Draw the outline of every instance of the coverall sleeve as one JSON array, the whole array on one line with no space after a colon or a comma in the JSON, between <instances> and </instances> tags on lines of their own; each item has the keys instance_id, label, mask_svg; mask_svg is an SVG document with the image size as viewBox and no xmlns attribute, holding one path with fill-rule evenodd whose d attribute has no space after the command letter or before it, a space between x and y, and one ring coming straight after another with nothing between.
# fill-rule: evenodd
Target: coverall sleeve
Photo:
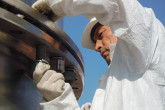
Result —
<instances>
[{"instance_id":1,"label":"coverall sleeve","mask_svg":"<svg viewBox=\"0 0 165 110\"><path fill-rule=\"evenodd\" d=\"M43 110L80 110L80 108L78 104L72 89L70 85L71 84L65 83L64 90L64 92L58 97L51 101L47 102L41 102L40 105L40 109Z\"/></svg>"},{"instance_id":2,"label":"coverall sleeve","mask_svg":"<svg viewBox=\"0 0 165 110\"><path fill-rule=\"evenodd\" d=\"M140 74L145 72L145 71L148 67L152 59L156 46L156 42L158 38L156 34L160 31L159 30L161 23L156 19L152 9L146 8L145 8L136 0L47 0L47 4L51 7L55 14L62 17L67 16L75 16L79 14L81 14L85 16L85 17L89 19L93 17L96 17L99 22L104 25L106 25L110 27L114 36L118 37L118 40L117 47L120 47L120 50L125 50L125 52L121 55L123 55L127 56L124 58L127 62L128 68L129 68L131 72L138 73ZM131 68L133 64L135 68L131 69Z\"/></svg>"}]
</instances>

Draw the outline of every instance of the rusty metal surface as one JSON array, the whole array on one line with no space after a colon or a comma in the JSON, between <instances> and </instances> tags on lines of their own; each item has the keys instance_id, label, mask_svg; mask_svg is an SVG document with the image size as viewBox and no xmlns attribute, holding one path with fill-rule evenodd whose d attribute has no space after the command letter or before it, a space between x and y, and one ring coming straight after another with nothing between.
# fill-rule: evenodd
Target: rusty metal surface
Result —
<instances>
[{"instance_id":1,"label":"rusty metal surface","mask_svg":"<svg viewBox=\"0 0 165 110\"><path fill-rule=\"evenodd\" d=\"M17 0L1 0L0 3L0 90L1 88L0 95L0 109L9 110L39 110L38 104L41 99L41 95L34 86L32 80L32 66L35 60L35 56L36 46L41 44L46 46L46 59L50 62L50 57L61 57L65 59L65 66L66 70L70 70L70 69L74 70L76 76L76 80L71 83L77 99L80 97L83 90L84 82L84 73L83 60L81 54L79 50L72 40L55 24L45 16L34 10L30 6L35 0L23 0L24 2ZM19 18L18 14L24 16Z\"/></svg>"}]
</instances>

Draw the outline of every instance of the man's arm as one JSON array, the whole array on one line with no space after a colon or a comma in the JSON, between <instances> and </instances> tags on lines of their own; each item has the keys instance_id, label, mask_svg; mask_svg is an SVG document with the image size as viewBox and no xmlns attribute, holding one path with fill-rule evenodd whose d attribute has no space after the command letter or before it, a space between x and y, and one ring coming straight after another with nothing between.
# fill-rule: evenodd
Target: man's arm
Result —
<instances>
[{"instance_id":1,"label":"man's arm","mask_svg":"<svg viewBox=\"0 0 165 110\"><path fill-rule=\"evenodd\" d=\"M100 18L106 20L107 22L106 18L110 19L107 21L121 21L121 16L118 4L116 0L38 0L38 4L37 1L32 7L40 11L49 11L50 9L51 8L55 14L56 15L60 17L71 16L75 16L79 14L81 14L85 16L86 18L90 19L94 17Z\"/></svg>"},{"instance_id":2,"label":"man's arm","mask_svg":"<svg viewBox=\"0 0 165 110\"><path fill-rule=\"evenodd\" d=\"M44 101L40 103L40 106L41 110L80 110L76 99L72 89L70 85L70 84L64 82L64 77L61 73L57 73L57 72L53 70L49 70L50 66L50 65L41 62L37 65L33 74L33 78L34 84L41 93L42 93Z\"/></svg>"}]
</instances>

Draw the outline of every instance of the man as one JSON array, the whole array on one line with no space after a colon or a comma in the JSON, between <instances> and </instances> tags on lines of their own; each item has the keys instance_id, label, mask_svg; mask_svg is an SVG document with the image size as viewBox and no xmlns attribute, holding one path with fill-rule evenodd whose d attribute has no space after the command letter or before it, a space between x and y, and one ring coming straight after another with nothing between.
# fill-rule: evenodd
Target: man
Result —
<instances>
[{"instance_id":1,"label":"man","mask_svg":"<svg viewBox=\"0 0 165 110\"><path fill-rule=\"evenodd\" d=\"M101 56L105 59L108 65L110 65L113 55L114 51L115 44L117 43L117 39L114 35L113 37L110 27L100 24L96 19L97 18L93 18L90 22L86 28L84 32L84 34L82 38L82 43L83 47L94 50L98 52L100 52ZM111 56L110 54L111 52Z\"/></svg>"},{"instance_id":2,"label":"man","mask_svg":"<svg viewBox=\"0 0 165 110\"><path fill-rule=\"evenodd\" d=\"M143 7L135 0L40 0L32 6L36 9L40 11L44 11L46 9L41 6L45 6L47 10L53 10L58 19L65 16L75 16L78 14L82 14L86 17L90 19L96 16L96 19L91 21L87 26L83 34L82 40L82 44L85 48L94 49L99 52L100 52L102 56L110 65L105 75L100 79L98 88L96 91L90 110L160 110L165 110L165 68L165 51L163 51L165 48L165 30L162 24L156 19L152 10ZM80 110L70 85L63 82L63 77L58 73L49 69L45 64L39 64L34 73L34 81L40 91L48 102L41 103L41 109L46 110ZM111 60L112 54L107 51L111 51L112 45L117 42L114 53L112 62ZM50 87L51 84L55 86ZM40 77L36 77L37 74ZM102 25L98 24L101 23ZM116 36L117 38L113 37ZM44 83L47 82L48 84Z\"/></svg>"}]
</instances>

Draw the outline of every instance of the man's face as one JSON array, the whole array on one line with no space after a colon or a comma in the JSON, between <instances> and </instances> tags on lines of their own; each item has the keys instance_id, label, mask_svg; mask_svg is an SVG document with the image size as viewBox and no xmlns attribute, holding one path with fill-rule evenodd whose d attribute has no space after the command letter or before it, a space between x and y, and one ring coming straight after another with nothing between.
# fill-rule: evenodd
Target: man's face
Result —
<instances>
[{"instance_id":1,"label":"man's face","mask_svg":"<svg viewBox=\"0 0 165 110\"><path fill-rule=\"evenodd\" d=\"M113 36L111 31L110 27L102 25L100 25L95 29L93 38L95 42L96 46L95 44L95 50L98 52L100 52L101 56L105 59L108 65L111 63L110 56L110 44L113 44L117 42L117 37Z\"/></svg>"}]
</instances>

